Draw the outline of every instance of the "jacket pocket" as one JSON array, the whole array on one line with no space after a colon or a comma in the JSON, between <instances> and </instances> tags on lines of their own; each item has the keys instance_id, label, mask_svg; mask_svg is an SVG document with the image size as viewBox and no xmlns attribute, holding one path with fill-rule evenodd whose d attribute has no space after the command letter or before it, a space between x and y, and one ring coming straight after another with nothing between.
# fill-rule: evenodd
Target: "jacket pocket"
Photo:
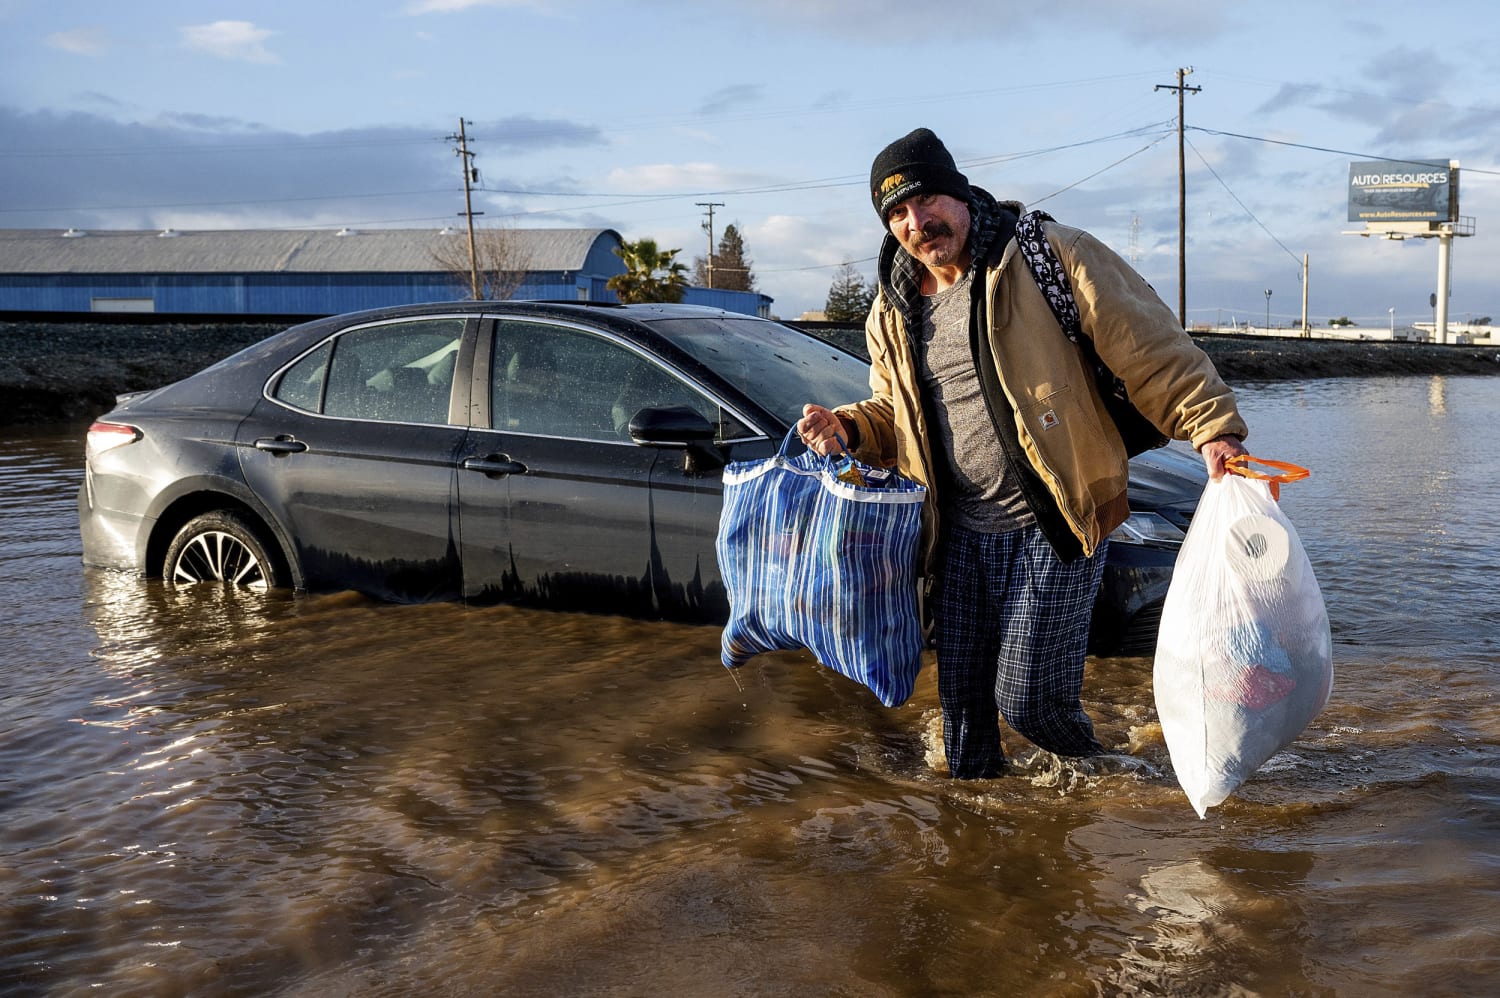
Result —
<instances>
[{"instance_id":1,"label":"jacket pocket","mask_svg":"<svg viewBox=\"0 0 1500 998\"><path fill-rule=\"evenodd\" d=\"M1038 451L1055 472L1062 470L1055 466L1060 462L1067 466L1080 451L1096 455L1096 460L1106 457L1111 449L1101 429L1090 397L1085 393L1081 395L1069 386L1063 386L1023 406L1020 411L1024 428Z\"/></svg>"},{"instance_id":2,"label":"jacket pocket","mask_svg":"<svg viewBox=\"0 0 1500 998\"><path fill-rule=\"evenodd\" d=\"M1041 463L1037 469L1082 538L1092 534L1096 508L1123 491L1125 484L1120 471L1122 459L1118 444L1111 442L1103 431L1090 394L1078 392L1069 386L1058 388L1021 408L1021 419L1029 441L1029 449Z\"/></svg>"}]
</instances>

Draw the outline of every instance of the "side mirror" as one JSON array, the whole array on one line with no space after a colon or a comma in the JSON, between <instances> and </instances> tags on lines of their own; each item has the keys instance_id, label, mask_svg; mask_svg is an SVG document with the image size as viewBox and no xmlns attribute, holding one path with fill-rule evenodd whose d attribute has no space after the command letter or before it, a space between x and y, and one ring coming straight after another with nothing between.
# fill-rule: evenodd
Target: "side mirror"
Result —
<instances>
[{"instance_id":1,"label":"side mirror","mask_svg":"<svg viewBox=\"0 0 1500 998\"><path fill-rule=\"evenodd\" d=\"M712 470L723 467L725 459L714 445L715 427L700 413L687 405L666 407L648 407L637 411L630 421L628 429L631 440L638 445L666 449L683 449L686 453L686 470L693 472Z\"/></svg>"}]
</instances>

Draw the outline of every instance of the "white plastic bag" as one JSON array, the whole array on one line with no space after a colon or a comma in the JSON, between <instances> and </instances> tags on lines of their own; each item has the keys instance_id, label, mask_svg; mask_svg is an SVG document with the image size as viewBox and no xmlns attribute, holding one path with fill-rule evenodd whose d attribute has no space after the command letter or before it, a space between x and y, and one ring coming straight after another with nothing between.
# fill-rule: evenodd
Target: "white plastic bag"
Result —
<instances>
[{"instance_id":1,"label":"white plastic bag","mask_svg":"<svg viewBox=\"0 0 1500 998\"><path fill-rule=\"evenodd\" d=\"M1272 756L1294 740L1329 701L1332 679L1331 637L1325 604L1299 535L1274 500L1270 481L1294 480L1291 476L1256 476L1260 481L1229 474L1207 485L1177 559L1161 619L1154 669L1154 693L1163 733L1177 778L1199 817L1223 801ZM1289 465L1250 459L1259 463L1306 472Z\"/></svg>"}]
</instances>

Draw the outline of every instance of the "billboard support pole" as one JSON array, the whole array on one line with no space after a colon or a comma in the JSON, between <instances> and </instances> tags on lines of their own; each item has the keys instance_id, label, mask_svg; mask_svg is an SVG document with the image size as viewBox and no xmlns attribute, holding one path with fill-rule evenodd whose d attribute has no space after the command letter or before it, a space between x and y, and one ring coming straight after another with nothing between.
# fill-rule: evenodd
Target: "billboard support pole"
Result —
<instances>
[{"instance_id":1,"label":"billboard support pole","mask_svg":"<svg viewBox=\"0 0 1500 998\"><path fill-rule=\"evenodd\" d=\"M1308 293L1309 259L1308 254L1304 252L1302 271L1302 336L1310 339L1310 330L1308 318Z\"/></svg>"},{"instance_id":2,"label":"billboard support pole","mask_svg":"<svg viewBox=\"0 0 1500 998\"><path fill-rule=\"evenodd\" d=\"M1448 307L1451 273L1451 245L1453 237L1453 227L1450 223L1439 227L1438 238L1438 285L1434 335L1436 343L1447 344Z\"/></svg>"}]
</instances>

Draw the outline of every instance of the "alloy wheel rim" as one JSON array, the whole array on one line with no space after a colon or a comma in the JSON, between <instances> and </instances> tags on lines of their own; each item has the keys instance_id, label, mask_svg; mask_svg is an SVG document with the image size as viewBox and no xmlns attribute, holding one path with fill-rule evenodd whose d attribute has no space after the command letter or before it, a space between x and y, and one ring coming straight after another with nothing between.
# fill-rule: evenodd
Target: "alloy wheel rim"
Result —
<instances>
[{"instance_id":1,"label":"alloy wheel rim","mask_svg":"<svg viewBox=\"0 0 1500 998\"><path fill-rule=\"evenodd\" d=\"M268 589L268 581L263 567L253 551L238 538L224 531L209 531L195 537L183 550L173 568L172 581L177 584L193 584L215 581L224 582L237 587L261 590Z\"/></svg>"}]
</instances>

